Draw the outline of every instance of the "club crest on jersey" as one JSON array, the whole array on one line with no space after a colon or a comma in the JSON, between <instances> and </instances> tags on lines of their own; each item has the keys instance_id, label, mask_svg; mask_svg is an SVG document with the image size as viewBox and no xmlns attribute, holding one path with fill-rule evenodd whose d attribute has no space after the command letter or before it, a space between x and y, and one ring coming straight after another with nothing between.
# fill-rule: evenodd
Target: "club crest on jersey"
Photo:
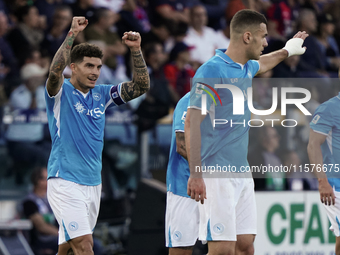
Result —
<instances>
[{"instance_id":1,"label":"club crest on jersey","mask_svg":"<svg viewBox=\"0 0 340 255\"><path fill-rule=\"evenodd\" d=\"M85 107L79 102L78 102L74 105L76 110L76 111L81 114L86 111Z\"/></svg>"},{"instance_id":2,"label":"club crest on jersey","mask_svg":"<svg viewBox=\"0 0 340 255\"><path fill-rule=\"evenodd\" d=\"M93 99L97 101L99 101L101 98L101 94L97 93L93 93Z\"/></svg>"}]
</instances>

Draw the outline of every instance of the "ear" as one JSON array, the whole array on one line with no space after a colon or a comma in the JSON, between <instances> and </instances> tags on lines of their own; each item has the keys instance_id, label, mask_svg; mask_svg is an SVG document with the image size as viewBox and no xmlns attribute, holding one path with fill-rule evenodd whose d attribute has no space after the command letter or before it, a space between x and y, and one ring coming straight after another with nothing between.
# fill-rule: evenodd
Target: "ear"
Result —
<instances>
[{"instance_id":1,"label":"ear","mask_svg":"<svg viewBox=\"0 0 340 255\"><path fill-rule=\"evenodd\" d=\"M72 63L71 62L70 67L72 71L73 72L71 73L76 72L76 64L74 63Z\"/></svg>"},{"instance_id":2,"label":"ear","mask_svg":"<svg viewBox=\"0 0 340 255\"><path fill-rule=\"evenodd\" d=\"M252 36L251 32L245 32L243 35L243 40L245 44L249 44L252 38Z\"/></svg>"}]
</instances>

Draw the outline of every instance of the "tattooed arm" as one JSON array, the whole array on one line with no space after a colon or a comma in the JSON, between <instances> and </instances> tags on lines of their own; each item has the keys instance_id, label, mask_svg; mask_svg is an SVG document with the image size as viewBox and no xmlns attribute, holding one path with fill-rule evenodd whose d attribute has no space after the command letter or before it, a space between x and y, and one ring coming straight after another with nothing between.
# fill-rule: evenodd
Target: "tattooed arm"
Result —
<instances>
[{"instance_id":1,"label":"tattooed arm","mask_svg":"<svg viewBox=\"0 0 340 255\"><path fill-rule=\"evenodd\" d=\"M184 132L176 132L176 152L181 155L181 156L187 160L187 153L185 143L185 136Z\"/></svg>"},{"instance_id":2,"label":"tattooed arm","mask_svg":"<svg viewBox=\"0 0 340 255\"><path fill-rule=\"evenodd\" d=\"M123 42L130 48L131 52L132 59L133 65L133 80L131 81L122 83L121 91L121 95L122 99L126 102L131 100L145 93L149 90L150 85L150 81L148 72L146 64L143 58L140 46L141 40L139 33L133 32L125 32L122 38Z\"/></svg>"},{"instance_id":3,"label":"tattooed arm","mask_svg":"<svg viewBox=\"0 0 340 255\"><path fill-rule=\"evenodd\" d=\"M71 28L65 39L63 43L58 50L53 59L50 67L50 71L47 84L47 90L50 96L55 96L59 91L63 83L64 78L62 74L66 66L70 61L70 54L71 50L74 40L78 33L84 30L88 23L88 21L83 17L74 17L72 23Z\"/></svg>"}]
</instances>

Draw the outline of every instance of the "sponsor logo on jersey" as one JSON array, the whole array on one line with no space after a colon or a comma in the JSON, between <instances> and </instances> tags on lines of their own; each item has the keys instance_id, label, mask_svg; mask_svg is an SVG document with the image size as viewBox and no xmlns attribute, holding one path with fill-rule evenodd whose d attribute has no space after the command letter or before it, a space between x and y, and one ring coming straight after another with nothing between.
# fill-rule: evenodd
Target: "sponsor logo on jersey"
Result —
<instances>
[{"instance_id":1,"label":"sponsor logo on jersey","mask_svg":"<svg viewBox=\"0 0 340 255\"><path fill-rule=\"evenodd\" d=\"M74 106L77 112L81 114L86 111L85 107L79 102L77 102Z\"/></svg>"}]
</instances>

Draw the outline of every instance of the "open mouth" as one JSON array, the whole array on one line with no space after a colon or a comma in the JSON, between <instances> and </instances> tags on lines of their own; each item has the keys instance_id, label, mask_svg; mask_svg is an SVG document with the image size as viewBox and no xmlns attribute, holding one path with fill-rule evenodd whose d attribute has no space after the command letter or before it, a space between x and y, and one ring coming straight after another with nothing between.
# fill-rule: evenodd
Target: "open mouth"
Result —
<instances>
[{"instance_id":1,"label":"open mouth","mask_svg":"<svg viewBox=\"0 0 340 255\"><path fill-rule=\"evenodd\" d=\"M97 79L98 78L92 77L88 77L88 81L89 79L91 83L95 83Z\"/></svg>"}]
</instances>

